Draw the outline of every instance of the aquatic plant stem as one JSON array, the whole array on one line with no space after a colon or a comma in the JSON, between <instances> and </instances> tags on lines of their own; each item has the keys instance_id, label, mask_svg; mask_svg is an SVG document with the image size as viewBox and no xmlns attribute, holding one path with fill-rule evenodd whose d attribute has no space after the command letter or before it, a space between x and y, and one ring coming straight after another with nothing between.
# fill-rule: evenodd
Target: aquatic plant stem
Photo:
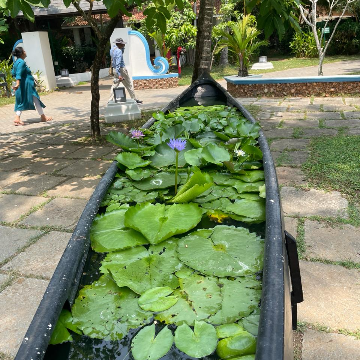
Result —
<instances>
[{"instance_id":1,"label":"aquatic plant stem","mask_svg":"<svg viewBox=\"0 0 360 360\"><path fill-rule=\"evenodd\" d=\"M175 196L177 193L177 185L178 169L178 158L179 152L177 151L175 151L176 155L175 160Z\"/></svg>"}]
</instances>

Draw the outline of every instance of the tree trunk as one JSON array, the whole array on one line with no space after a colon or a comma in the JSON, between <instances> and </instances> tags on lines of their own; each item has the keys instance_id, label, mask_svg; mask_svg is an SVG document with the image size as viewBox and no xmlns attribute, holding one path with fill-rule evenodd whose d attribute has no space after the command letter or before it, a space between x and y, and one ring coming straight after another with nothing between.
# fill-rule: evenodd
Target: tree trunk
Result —
<instances>
[{"instance_id":1,"label":"tree trunk","mask_svg":"<svg viewBox=\"0 0 360 360\"><path fill-rule=\"evenodd\" d=\"M108 24L98 40L99 41L97 51L95 58L93 62L91 74L91 92L92 96L91 103L91 113L90 117L91 127L91 134L93 139L99 138L101 134L100 130L99 119L99 104L100 100L99 83L99 73L106 48L107 43L119 20L122 16L120 12L119 14L112 18Z\"/></svg>"},{"instance_id":2,"label":"tree trunk","mask_svg":"<svg viewBox=\"0 0 360 360\"><path fill-rule=\"evenodd\" d=\"M243 55L242 53L239 53L239 67L238 76L240 77L244 77L248 76L248 72L247 68L244 64L244 60Z\"/></svg>"},{"instance_id":3,"label":"tree trunk","mask_svg":"<svg viewBox=\"0 0 360 360\"><path fill-rule=\"evenodd\" d=\"M228 63L228 47L226 47L222 49L220 55L220 61L219 65L224 67L228 65L229 61Z\"/></svg>"},{"instance_id":4,"label":"tree trunk","mask_svg":"<svg viewBox=\"0 0 360 360\"><path fill-rule=\"evenodd\" d=\"M196 42L195 60L193 74L192 78L192 82L196 81L201 74L205 72L210 74L211 60L211 38L212 32L213 22L214 0L201 0L200 5L198 21L198 30Z\"/></svg>"}]
</instances>

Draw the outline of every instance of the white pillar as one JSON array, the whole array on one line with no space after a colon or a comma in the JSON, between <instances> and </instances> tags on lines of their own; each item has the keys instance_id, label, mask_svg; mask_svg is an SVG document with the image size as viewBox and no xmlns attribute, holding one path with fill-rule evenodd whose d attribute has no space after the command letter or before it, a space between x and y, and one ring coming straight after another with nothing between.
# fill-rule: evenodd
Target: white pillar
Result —
<instances>
[{"instance_id":1,"label":"white pillar","mask_svg":"<svg viewBox=\"0 0 360 360\"><path fill-rule=\"evenodd\" d=\"M42 31L38 32L32 32L22 33L23 44L25 51L26 49L27 57L25 60L27 64L33 73L40 71L40 77L44 84L48 90L53 90L56 86L56 81L53 63L49 41L48 34L49 33Z\"/></svg>"},{"instance_id":2,"label":"white pillar","mask_svg":"<svg viewBox=\"0 0 360 360\"><path fill-rule=\"evenodd\" d=\"M81 46L81 40L79 30L79 28L73 28L73 32L75 45L80 46Z\"/></svg>"},{"instance_id":3,"label":"white pillar","mask_svg":"<svg viewBox=\"0 0 360 360\"><path fill-rule=\"evenodd\" d=\"M91 29L92 28L85 27L84 29L85 39L85 43L90 45L92 44Z\"/></svg>"}]
</instances>

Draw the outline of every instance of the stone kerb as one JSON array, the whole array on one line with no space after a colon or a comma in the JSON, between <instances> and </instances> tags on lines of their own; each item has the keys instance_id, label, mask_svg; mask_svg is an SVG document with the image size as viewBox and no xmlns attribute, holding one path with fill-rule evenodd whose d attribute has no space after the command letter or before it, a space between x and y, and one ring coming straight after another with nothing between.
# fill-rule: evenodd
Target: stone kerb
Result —
<instances>
[{"instance_id":1,"label":"stone kerb","mask_svg":"<svg viewBox=\"0 0 360 360\"><path fill-rule=\"evenodd\" d=\"M292 78L275 78L267 79L247 77L243 78L235 76L224 77L227 82L227 89L232 96L237 97L252 97L256 96L275 97L281 97L288 96L295 97L322 96L325 94L331 96L336 96L339 94L358 94L360 82L360 76L354 75L349 75L345 76L314 77Z\"/></svg>"}]
</instances>

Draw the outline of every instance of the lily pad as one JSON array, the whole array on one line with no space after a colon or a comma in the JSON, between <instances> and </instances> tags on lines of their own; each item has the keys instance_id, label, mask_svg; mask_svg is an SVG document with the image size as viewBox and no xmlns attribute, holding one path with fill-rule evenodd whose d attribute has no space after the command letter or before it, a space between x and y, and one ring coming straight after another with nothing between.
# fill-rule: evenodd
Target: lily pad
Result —
<instances>
[{"instance_id":1,"label":"lily pad","mask_svg":"<svg viewBox=\"0 0 360 360\"><path fill-rule=\"evenodd\" d=\"M205 146L205 147L189 151L184 154L185 158L188 163L193 166L199 166L204 163L212 163L217 165L221 165L225 161L230 161L230 155L226 149L215 144L211 143Z\"/></svg>"},{"instance_id":2,"label":"lily pad","mask_svg":"<svg viewBox=\"0 0 360 360\"><path fill-rule=\"evenodd\" d=\"M151 166L158 168L167 167L171 165L175 165L175 151L169 147L166 143L162 143L155 148L156 154L149 158L151 162ZM188 141L184 150L179 153L178 158L178 166L183 167L186 163L184 156L185 153L193 148L191 144Z\"/></svg>"},{"instance_id":3,"label":"lily pad","mask_svg":"<svg viewBox=\"0 0 360 360\"><path fill-rule=\"evenodd\" d=\"M165 355L170 349L173 343L173 336L171 330L166 327L164 327L155 338L155 326L154 324L144 328L136 335L132 341L131 347L133 356L135 360L155 360L159 359Z\"/></svg>"},{"instance_id":4,"label":"lily pad","mask_svg":"<svg viewBox=\"0 0 360 360\"><path fill-rule=\"evenodd\" d=\"M138 189L146 191L148 190L165 189L165 188L174 187L175 183L175 174L170 173L166 172L161 172L157 174L156 174L141 181L139 181L133 182L133 186ZM178 175L178 182L180 181L180 177Z\"/></svg>"},{"instance_id":5,"label":"lily pad","mask_svg":"<svg viewBox=\"0 0 360 360\"><path fill-rule=\"evenodd\" d=\"M125 215L125 225L140 232L148 239L151 244L157 244L169 238L174 235L184 233L192 229L201 221L202 215L202 210L195 204L176 204L168 206L161 204L154 205L147 203L143 203L130 208Z\"/></svg>"},{"instance_id":6,"label":"lily pad","mask_svg":"<svg viewBox=\"0 0 360 360\"><path fill-rule=\"evenodd\" d=\"M90 233L91 245L94 251L99 252L110 252L141 245L148 244L148 242L142 234L132 229L126 229L124 223L125 214L128 209L119 209L96 217L91 228Z\"/></svg>"},{"instance_id":7,"label":"lily pad","mask_svg":"<svg viewBox=\"0 0 360 360\"><path fill-rule=\"evenodd\" d=\"M262 181L251 183L244 182L240 180L236 180L232 186L239 192L237 193L252 192L260 192L260 186L261 188L264 184L264 182Z\"/></svg>"},{"instance_id":8,"label":"lily pad","mask_svg":"<svg viewBox=\"0 0 360 360\"><path fill-rule=\"evenodd\" d=\"M255 201L247 199L240 199L231 204L226 207L226 211L241 216L248 218L252 218L258 221L263 221L266 219L266 215L265 200L262 199L258 201Z\"/></svg>"},{"instance_id":9,"label":"lily pad","mask_svg":"<svg viewBox=\"0 0 360 360\"><path fill-rule=\"evenodd\" d=\"M63 309L56 324L53 332L51 337L50 344L54 345L69 341L73 341L73 339L69 331L67 330L69 329L79 334L81 334L81 333L72 323L72 316L69 310Z\"/></svg>"},{"instance_id":10,"label":"lily pad","mask_svg":"<svg viewBox=\"0 0 360 360\"><path fill-rule=\"evenodd\" d=\"M258 281L250 277L241 277L233 280L225 279L220 279L219 282L221 285L222 305L220 310L208 320L210 323L220 325L235 322L244 317L247 316L257 309L261 296L261 283Z\"/></svg>"},{"instance_id":11,"label":"lily pad","mask_svg":"<svg viewBox=\"0 0 360 360\"><path fill-rule=\"evenodd\" d=\"M190 267L202 273L207 275L223 277L230 276L242 276L256 273L262 269L263 246L263 241L253 233L250 233L247 229L238 227L219 225L205 233L202 231L194 232L187 236L180 239L178 243L178 255L181 261Z\"/></svg>"},{"instance_id":12,"label":"lily pad","mask_svg":"<svg viewBox=\"0 0 360 360\"><path fill-rule=\"evenodd\" d=\"M178 326L184 323L193 326L195 321L208 319L213 314L217 313L221 307L222 301L220 289L218 285L217 278L209 277L205 277L198 274L194 274L191 269L186 268L175 273L179 277L180 289L174 292L174 296L178 297L178 302L171 308L156 315L156 319L167 324L174 324Z\"/></svg>"},{"instance_id":13,"label":"lily pad","mask_svg":"<svg viewBox=\"0 0 360 360\"><path fill-rule=\"evenodd\" d=\"M260 309L258 308L256 308L253 313L246 317L241 320L240 323L246 331L247 331L253 335L256 336L258 335L259 322L260 318Z\"/></svg>"},{"instance_id":14,"label":"lily pad","mask_svg":"<svg viewBox=\"0 0 360 360\"><path fill-rule=\"evenodd\" d=\"M125 166L129 169L133 169L141 167L145 167L151 163L151 161L146 160L148 161L143 160L140 156L134 153L126 152L121 152L123 153L118 154L116 158L117 161L121 164Z\"/></svg>"},{"instance_id":15,"label":"lily pad","mask_svg":"<svg viewBox=\"0 0 360 360\"><path fill-rule=\"evenodd\" d=\"M216 328L217 335L219 339L225 338L229 337L234 336L243 332L244 330L244 328L238 324L236 323L228 323L230 324L226 324L218 326Z\"/></svg>"},{"instance_id":16,"label":"lily pad","mask_svg":"<svg viewBox=\"0 0 360 360\"><path fill-rule=\"evenodd\" d=\"M133 152L143 152L143 151L151 149L151 147L147 146L143 146L142 144L138 144L137 142L126 135L120 132L111 131L106 137L106 140L123 149L126 150Z\"/></svg>"},{"instance_id":17,"label":"lily pad","mask_svg":"<svg viewBox=\"0 0 360 360\"><path fill-rule=\"evenodd\" d=\"M90 285L88 285L81 289L77 298L72 308L73 324L79 328L84 334L92 338L111 340L117 340L121 339L127 334L130 329L139 327L148 323L152 317L152 313L142 310L138 305L138 299L136 294L127 288L119 288L110 276L104 275L97 281Z\"/></svg>"},{"instance_id":18,"label":"lily pad","mask_svg":"<svg viewBox=\"0 0 360 360\"><path fill-rule=\"evenodd\" d=\"M177 277L173 274L182 266L177 257L176 251L177 243L169 240L157 245L150 246L148 250L141 246L123 251L108 254L102 263L100 270L104 273L110 272L119 287L124 287L126 286L138 294L142 294L146 291L155 287L169 287L173 289L177 288L179 284Z\"/></svg>"},{"instance_id":19,"label":"lily pad","mask_svg":"<svg viewBox=\"0 0 360 360\"><path fill-rule=\"evenodd\" d=\"M155 172L153 170L147 169L138 168L136 169L131 170L129 169L124 172L133 180L138 181L148 178Z\"/></svg>"},{"instance_id":20,"label":"lily pad","mask_svg":"<svg viewBox=\"0 0 360 360\"><path fill-rule=\"evenodd\" d=\"M199 358L204 357L211 354L215 351L217 344L217 337L215 328L211 325L200 321L196 321L194 327L194 332L188 325L184 324L178 327L175 332L175 344L177 348L186 354L190 356L195 358Z\"/></svg>"},{"instance_id":21,"label":"lily pad","mask_svg":"<svg viewBox=\"0 0 360 360\"><path fill-rule=\"evenodd\" d=\"M148 290L143 293L139 299L139 306L143 309L147 311L151 311L158 312L166 310L173 306L179 300L174 296L169 296L174 290L169 287L156 287Z\"/></svg>"},{"instance_id":22,"label":"lily pad","mask_svg":"<svg viewBox=\"0 0 360 360\"><path fill-rule=\"evenodd\" d=\"M253 170L251 171L246 171L245 174L241 175L236 175L236 178L249 183L249 182L253 183L265 179L264 172L265 171L259 170Z\"/></svg>"},{"instance_id":23,"label":"lily pad","mask_svg":"<svg viewBox=\"0 0 360 360\"><path fill-rule=\"evenodd\" d=\"M256 338L248 332L244 331L243 332L235 336L223 339L219 341L216 351L218 355L221 359L228 359L244 355L248 355L255 354L256 348Z\"/></svg>"}]
</instances>

